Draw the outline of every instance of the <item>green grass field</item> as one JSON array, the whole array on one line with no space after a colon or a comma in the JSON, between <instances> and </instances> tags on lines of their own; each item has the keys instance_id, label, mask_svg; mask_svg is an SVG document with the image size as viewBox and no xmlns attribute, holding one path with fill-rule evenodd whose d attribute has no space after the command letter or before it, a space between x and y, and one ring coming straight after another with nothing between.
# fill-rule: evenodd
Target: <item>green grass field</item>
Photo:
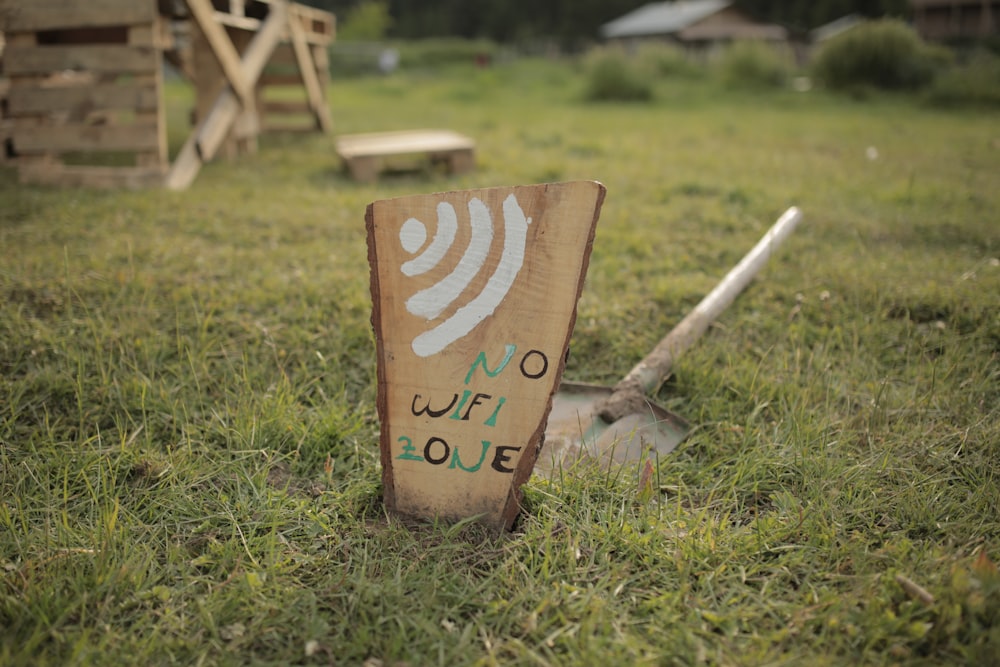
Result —
<instances>
[{"instance_id":1,"label":"green grass field","mask_svg":"<svg viewBox=\"0 0 1000 667\"><path fill-rule=\"evenodd\" d=\"M928 110L906 98L845 99L822 94L726 92L694 81L661 85L650 104L584 104L580 72L568 64L523 63L333 83L330 99L337 134L424 127L452 128L477 139L478 170L459 178L429 170L389 175L376 185L355 185L339 170L331 137L265 137L257 156L206 166L188 192L119 192L21 187L8 169L0 177L0 665L218 664L531 665L995 664L1000 656L1000 374L1000 128L994 112ZM496 536L473 525L412 525L386 515L381 503L364 211L370 201L397 195L573 179L600 179L608 188L565 377L609 384L622 376L726 273L789 205L799 205L806 219L774 260L677 366L656 399L696 425L690 437L658 468L653 495L638 489L632 471L530 480L521 517L512 533ZM184 140L187 93L174 86L170 99L174 150Z\"/></svg>"}]
</instances>

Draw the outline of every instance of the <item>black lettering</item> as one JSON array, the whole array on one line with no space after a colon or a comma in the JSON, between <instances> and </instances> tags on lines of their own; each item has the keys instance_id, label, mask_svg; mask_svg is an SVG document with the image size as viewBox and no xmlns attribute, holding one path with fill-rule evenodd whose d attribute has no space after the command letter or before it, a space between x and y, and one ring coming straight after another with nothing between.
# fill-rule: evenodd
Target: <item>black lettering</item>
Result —
<instances>
[{"instance_id":1,"label":"black lettering","mask_svg":"<svg viewBox=\"0 0 1000 667\"><path fill-rule=\"evenodd\" d=\"M419 394L415 394L411 406L411 411L414 416L420 416L425 413L434 419L442 416L450 410L454 406L458 399L458 394L456 393L447 406L439 410L435 410L430 407L430 399L428 399L423 408L418 410L417 405L417 401L423 397Z\"/></svg>"},{"instance_id":2,"label":"black lettering","mask_svg":"<svg viewBox=\"0 0 1000 667\"><path fill-rule=\"evenodd\" d=\"M450 452L450 448L446 441L437 437L431 437L425 445L423 452L424 459L428 462L435 465L439 465L443 463L448 459ZM432 457L430 451L433 444L440 443L444 448L444 452L439 458Z\"/></svg>"},{"instance_id":3,"label":"black lettering","mask_svg":"<svg viewBox=\"0 0 1000 667\"><path fill-rule=\"evenodd\" d=\"M545 375L548 369L548 361L545 354L538 350L531 350L522 357L520 364L520 370L523 376L529 379L538 379ZM535 373L529 372L526 368L526 361L533 355L537 355L541 361L541 370Z\"/></svg>"},{"instance_id":4,"label":"black lettering","mask_svg":"<svg viewBox=\"0 0 1000 667\"><path fill-rule=\"evenodd\" d=\"M506 462L511 460L511 456L504 453L508 450L515 451L520 451L523 447L505 446L498 446L495 450L495 455L491 464L491 467L496 471L509 474L514 472L514 469L502 465ZM425 458L427 458L426 449L425 451Z\"/></svg>"},{"instance_id":5,"label":"black lettering","mask_svg":"<svg viewBox=\"0 0 1000 667\"><path fill-rule=\"evenodd\" d=\"M474 406L482 404L480 399L490 399L493 397L490 395L481 393L477 393L473 398L471 403L467 409L464 415L461 419L464 420L470 420L470 415L471 410Z\"/></svg>"}]
</instances>

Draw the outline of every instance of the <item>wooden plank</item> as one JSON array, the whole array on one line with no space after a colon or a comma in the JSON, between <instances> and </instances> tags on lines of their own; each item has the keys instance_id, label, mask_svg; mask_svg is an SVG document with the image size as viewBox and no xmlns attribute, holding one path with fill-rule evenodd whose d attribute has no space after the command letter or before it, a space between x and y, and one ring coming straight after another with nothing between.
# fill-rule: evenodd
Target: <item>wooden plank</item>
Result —
<instances>
[{"instance_id":1,"label":"wooden plank","mask_svg":"<svg viewBox=\"0 0 1000 667\"><path fill-rule=\"evenodd\" d=\"M326 46L333 41L335 34L336 19L334 14L322 10L298 3L292 3L298 21L302 27L306 40L312 45Z\"/></svg>"},{"instance_id":2,"label":"wooden plank","mask_svg":"<svg viewBox=\"0 0 1000 667\"><path fill-rule=\"evenodd\" d=\"M70 166L52 163L19 166L19 182L24 183L60 186L74 186L113 189L123 188L128 189L139 189L163 185L165 168L126 167Z\"/></svg>"},{"instance_id":3,"label":"wooden plank","mask_svg":"<svg viewBox=\"0 0 1000 667\"><path fill-rule=\"evenodd\" d=\"M472 139L451 131L427 129L392 132L344 135L336 140L336 151L341 158L350 159L360 156L385 156L421 152L437 152L474 149L475 143Z\"/></svg>"},{"instance_id":4,"label":"wooden plank","mask_svg":"<svg viewBox=\"0 0 1000 667\"><path fill-rule=\"evenodd\" d=\"M5 117L4 111L6 106L6 101L10 85L9 79L0 79L0 164L4 164L8 162L7 145L7 141L12 135L12 123L9 119ZM0 35L0 48L2 48L2 35Z\"/></svg>"},{"instance_id":5,"label":"wooden plank","mask_svg":"<svg viewBox=\"0 0 1000 667\"><path fill-rule=\"evenodd\" d=\"M269 133L295 133L310 134L315 133L315 128L312 123L304 124L298 124L283 122L276 123L268 122L262 123L262 130Z\"/></svg>"},{"instance_id":6,"label":"wooden plank","mask_svg":"<svg viewBox=\"0 0 1000 667\"><path fill-rule=\"evenodd\" d=\"M47 113L53 110L67 110L74 112L114 109L133 109L139 111L155 110L160 102L155 84L136 85L129 83L120 85L112 84L101 84L63 87L15 86L10 90L8 105L10 115L19 115Z\"/></svg>"},{"instance_id":7,"label":"wooden plank","mask_svg":"<svg viewBox=\"0 0 1000 667\"><path fill-rule=\"evenodd\" d=\"M263 75L258 82L258 87L289 86L298 86L302 85L302 80L300 75L297 73L270 73Z\"/></svg>"},{"instance_id":8,"label":"wooden plank","mask_svg":"<svg viewBox=\"0 0 1000 667\"><path fill-rule=\"evenodd\" d=\"M229 27L253 32L260 29L261 21L258 19L242 16L237 16L222 12L216 11L214 14L214 20L221 25Z\"/></svg>"},{"instance_id":9,"label":"wooden plank","mask_svg":"<svg viewBox=\"0 0 1000 667\"><path fill-rule=\"evenodd\" d=\"M0 5L0 11L6 12L6 31L35 31L68 28L134 24L151 22L157 17L157 2L153 0L92 0L69 2L65 0L4 0Z\"/></svg>"},{"instance_id":10,"label":"wooden plank","mask_svg":"<svg viewBox=\"0 0 1000 667\"><path fill-rule=\"evenodd\" d=\"M307 97L318 127L325 133L329 133L331 129L330 117L323 90L319 82L309 46L306 41L305 32L300 23L299 17L296 13L292 12L288 23L298 67L306 88Z\"/></svg>"},{"instance_id":11,"label":"wooden plank","mask_svg":"<svg viewBox=\"0 0 1000 667\"><path fill-rule=\"evenodd\" d=\"M308 102L303 101L281 100L268 100L260 103L260 110L266 113L281 113L285 114L294 113L310 113L311 109Z\"/></svg>"},{"instance_id":12,"label":"wooden plank","mask_svg":"<svg viewBox=\"0 0 1000 667\"><path fill-rule=\"evenodd\" d=\"M313 59L317 69L317 75L324 90L326 90L330 80L329 69L329 55L326 46L313 46L311 48L313 55Z\"/></svg>"},{"instance_id":13,"label":"wooden plank","mask_svg":"<svg viewBox=\"0 0 1000 667\"><path fill-rule=\"evenodd\" d=\"M186 189L195 177L203 161L211 158L233 125L240 110L240 104L234 92L227 86L219 95L214 105L191 134L172 165L165 184L169 189ZM256 82L268 59L279 41L287 20L287 8L284 3L274 5L264 24L248 46L240 64L245 78L248 82Z\"/></svg>"},{"instance_id":14,"label":"wooden plank","mask_svg":"<svg viewBox=\"0 0 1000 667\"><path fill-rule=\"evenodd\" d=\"M138 123L123 125L88 125L70 124L24 128L15 124L13 141L15 149L19 154L40 153L50 151L60 152L73 151L138 151L159 149L156 124Z\"/></svg>"},{"instance_id":15,"label":"wooden plank","mask_svg":"<svg viewBox=\"0 0 1000 667\"><path fill-rule=\"evenodd\" d=\"M593 180L568 183L482 189L375 201L366 213L377 358L377 403L385 501L391 511L423 519L455 521L473 517L495 528L509 528L519 512L520 487L532 473L552 399L561 377L605 188Z\"/></svg>"},{"instance_id":16,"label":"wooden plank","mask_svg":"<svg viewBox=\"0 0 1000 667\"><path fill-rule=\"evenodd\" d=\"M33 32L29 32L27 33L9 33L5 35L6 43L5 49L8 49L19 46L32 47L37 45L37 35Z\"/></svg>"},{"instance_id":17,"label":"wooden plank","mask_svg":"<svg viewBox=\"0 0 1000 667\"><path fill-rule=\"evenodd\" d=\"M215 12L208 0L187 0L188 6L196 22L203 33L227 81L240 99L244 106L252 106L252 88L244 78L240 62L240 56L226 32L214 17Z\"/></svg>"},{"instance_id":18,"label":"wooden plank","mask_svg":"<svg viewBox=\"0 0 1000 667\"><path fill-rule=\"evenodd\" d=\"M162 61L162 52L157 53L158 66L153 76L153 85L157 102L155 109L150 111L137 109L137 120L141 123L146 113L151 116L150 120L156 125L156 141L155 158L147 161L137 155L137 162L139 166L147 166L154 165L164 176L169 165L168 142L166 107L164 88L164 69ZM165 22L161 18L159 22L160 28L165 28ZM162 176L159 182L162 184Z\"/></svg>"},{"instance_id":19,"label":"wooden plank","mask_svg":"<svg viewBox=\"0 0 1000 667\"><path fill-rule=\"evenodd\" d=\"M18 46L8 47L4 54L4 71L9 76L40 74L65 70L76 70L103 73L113 73L134 74L155 72L158 64L157 50L150 46L100 45L89 46L76 45L72 46L46 46L30 47Z\"/></svg>"}]
</instances>

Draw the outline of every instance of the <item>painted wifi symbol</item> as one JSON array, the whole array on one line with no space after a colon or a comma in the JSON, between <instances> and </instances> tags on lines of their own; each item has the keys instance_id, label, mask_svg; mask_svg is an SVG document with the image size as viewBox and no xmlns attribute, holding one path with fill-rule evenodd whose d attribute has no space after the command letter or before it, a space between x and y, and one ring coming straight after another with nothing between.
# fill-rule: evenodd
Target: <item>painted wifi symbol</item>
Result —
<instances>
[{"instance_id":1,"label":"painted wifi symbol","mask_svg":"<svg viewBox=\"0 0 1000 667\"><path fill-rule=\"evenodd\" d=\"M499 263L482 290L443 322L415 337L411 345L414 352L422 358L436 354L466 335L493 313L505 298L523 265L528 227L532 222L525 214L512 193L503 201L504 229L504 247ZM493 242L493 224L490 212L482 200L473 197L468 203L471 234L468 247L451 273L438 282L413 294L406 302L406 308L412 314L430 321L441 315L464 291L484 266ZM402 264L401 271L408 277L418 276L437 266L452 248L458 229L458 218L454 207L445 201L437 205L438 224L434 237L420 254ZM411 217L400 228L399 237L403 249L412 255L424 247L427 239L427 229L423 222Z\"/></svg>"}]
</instances>

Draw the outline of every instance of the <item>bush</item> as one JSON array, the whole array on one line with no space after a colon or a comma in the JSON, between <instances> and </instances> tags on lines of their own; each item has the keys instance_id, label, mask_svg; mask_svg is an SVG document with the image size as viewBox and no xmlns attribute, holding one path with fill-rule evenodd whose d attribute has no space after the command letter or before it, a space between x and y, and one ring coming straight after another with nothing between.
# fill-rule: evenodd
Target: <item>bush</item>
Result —
<instances>
[{"instance_id":1,"label":"bush","mask_svg":"<svg viewBox=\"0 0 1000 667\"><path fill-rule=\"evenodd\" d=\"M699 77L703 75L704 68L690 59L682 48L676 45L662 42L650 42L641 44L638 48L635 55L640 68L661 77L690 79Z\"/></svg>"},{"instance_id":2,"label":"bush","mask_svg":"<svg viewBox=\"0 0 1000 667\"><path fill-rule=\"evenodd\" d=\"M933 106L948 107L974 106L1000 108L1000 58L988 51L980 51L973 54L968 61L947 70L936 77L933 83L926 92L926 101Z\"/></svg>"},{"instance_id":3,"label":"bush","mask_svg":"<svg viewBox=\"0 0 1000 667\"><path fill-rule=\"evenodd\" d=\"M621 49L613 47L604 47L590 51L584 61L586 83L585 98L594 101L646 101L653 98L652 75L638 59L631 58Z\"/></svg>"},{"instance_id":4,"label":"bush","mask_svg":"<svg viewBox=\"0 0 1000 667\"><path fill-rule=\"evenodd\" d=\"M349 11L338 27L338 39L345 41L370 41L383 39L392 23L387 3L383 2L365 0Z\"/></svg>"},{"instance_id":5,"label":"bush","mask_svg":"<svg viewBox=\"0 0 1000 667\"><path fill-rule=\"evenodd\" d=\"M832 39L820 49L814 62L814 75L833 89L846 89L872 87L882 89L917 89L930 83L933 78L936 61L940 58L939 52L929 48L909 26L897 19L883 19L862 24Z\"/></svg>"},{"instance_id":6,"label":"bush","mask_svg":"<svg viewBox=\"0 0 1000 667\"><path fill-rule=\"evenodd\" d=\"M761 42L751 41L741 41L730 45L723 53L717 64L719 74L726 85L741 88L764 89L782 87L788 79L791 69L790 64L785 56L773 47Z\"/></svg>"}]
</instances>

